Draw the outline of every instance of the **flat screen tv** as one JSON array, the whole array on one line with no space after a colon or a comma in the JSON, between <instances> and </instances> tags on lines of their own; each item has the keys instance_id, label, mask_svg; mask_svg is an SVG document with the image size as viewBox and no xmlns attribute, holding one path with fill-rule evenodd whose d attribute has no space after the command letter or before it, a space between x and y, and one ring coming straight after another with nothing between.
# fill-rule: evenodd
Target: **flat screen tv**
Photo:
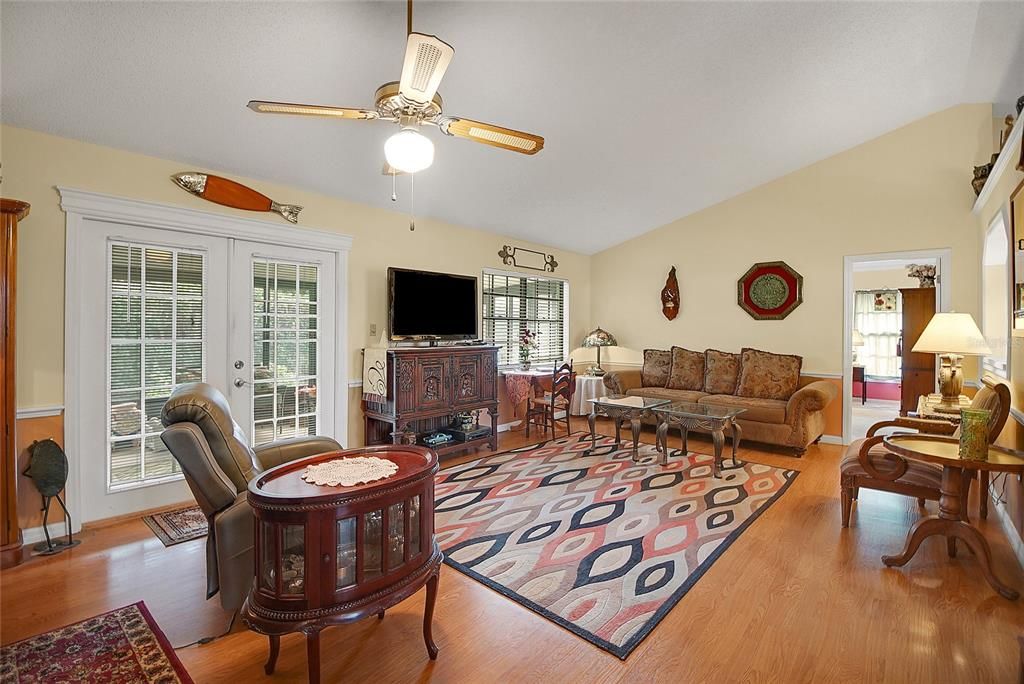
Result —
<instances>
[{"instance_id":1,"label":"flat screen tv","mask_svg":"<svg viewBox=\"0 0 1024 684\"><path fill-rule=\"evenodd\" d=\"M388 268L389 335L391 340L470 340L478 338L477 291L477 277L465 276L396 268Z\"/></svg>"}]
</instances>

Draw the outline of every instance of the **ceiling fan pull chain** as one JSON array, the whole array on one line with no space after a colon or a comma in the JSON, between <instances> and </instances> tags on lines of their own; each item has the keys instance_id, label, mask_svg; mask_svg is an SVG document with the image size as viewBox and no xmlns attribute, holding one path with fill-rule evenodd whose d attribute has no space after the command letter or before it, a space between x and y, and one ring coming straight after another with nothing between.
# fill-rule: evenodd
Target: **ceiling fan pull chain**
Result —
<instances>
[{"instance_id":1,"label":"ceiling fan pull chain","mask_svg":"<svg viewBox=\"0 0 1024 684\"><path fill-rule=\"evenodd\" d=\"M391 172L392 178L392 191L391 202L397 202L396 183L396 173L393 167Z\"/></svg>"},{"instance_id":2,"label":"ceiling fan pull chain","mask_svg":"<svg viewBox=\"0 0 1024 684\"><path fill-rule=\"evenodd\" d=\"M415 185L414 183L415 173L410 174L410 224L409 231L415 231Z\"/></svg>"}]
</instances>

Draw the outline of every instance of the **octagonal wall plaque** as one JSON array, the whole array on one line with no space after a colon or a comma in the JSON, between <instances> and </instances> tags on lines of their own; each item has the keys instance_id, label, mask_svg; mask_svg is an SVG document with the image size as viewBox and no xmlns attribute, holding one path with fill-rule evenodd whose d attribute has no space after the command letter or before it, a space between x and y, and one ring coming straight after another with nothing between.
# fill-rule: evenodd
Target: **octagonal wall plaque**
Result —
<instances>
[{"instance_id":1,"label":"octagonal wall plaque","mask_svg":"<svg viewBox=\"0 0 1024 684\"><path fill-rule=\"evenodd\" d=\"M755 263L737 282L737 303L753 318L759 320L780 320L785 318L802 303L802 276L782 261Z\"/></svg>"}]
</instances>

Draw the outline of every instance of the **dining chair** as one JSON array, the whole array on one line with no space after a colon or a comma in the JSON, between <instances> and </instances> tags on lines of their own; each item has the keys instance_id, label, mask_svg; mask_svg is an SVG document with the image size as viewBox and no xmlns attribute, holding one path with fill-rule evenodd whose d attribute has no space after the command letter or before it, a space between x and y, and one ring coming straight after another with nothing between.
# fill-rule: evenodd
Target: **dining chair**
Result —
<instances>
[{"instance_id":1,"label":"dining chair","mask_svg":"<svg viewBox=\"0 0 1024 684\"><path fill-rule=\"evenodd\" d=\"M576 383L576 377L571 360L567 363L555 367L552 373L551 390L540 393L532 393L528 398L528 402L526 418L526 433L529 438L531 424L540 425L545 434L550 426L551 438L555 439L555 429L556 421L564 422L568 434L572 434L570 406ZM564 411L564 418L557 418L557 411Z\"/></svg>"}]
</instances>

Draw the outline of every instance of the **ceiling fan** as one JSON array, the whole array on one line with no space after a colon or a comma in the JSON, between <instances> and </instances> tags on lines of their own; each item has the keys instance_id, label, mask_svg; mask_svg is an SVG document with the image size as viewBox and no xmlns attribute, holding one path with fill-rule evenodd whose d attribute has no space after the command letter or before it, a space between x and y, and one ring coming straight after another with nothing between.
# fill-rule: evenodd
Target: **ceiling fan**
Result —
<instances>
[{"instance_id":1,"label":"ceiling fan","mask_svg":"<svg viewBox=\"0 0 1024 684\"><path fill-rule=\"evenodd\" d=\"M249 102L247 106L255 112L359 120L377 120L397 123L402 129L387 140L384 147L386 162L383 173L405 172L413 173L426 169L433 162L434 146L430 139L418 132L422 125L435 125L444 133L527 155L537 154L544 146L543 137L499 126L444 114L442 99L437 89L454 55L454 48L435 36L412 32L412 0L407 1L407 47L400 81L384 83L375 93L376 109L363 109L255 100Z\"/></svg>"}]
</instances>

